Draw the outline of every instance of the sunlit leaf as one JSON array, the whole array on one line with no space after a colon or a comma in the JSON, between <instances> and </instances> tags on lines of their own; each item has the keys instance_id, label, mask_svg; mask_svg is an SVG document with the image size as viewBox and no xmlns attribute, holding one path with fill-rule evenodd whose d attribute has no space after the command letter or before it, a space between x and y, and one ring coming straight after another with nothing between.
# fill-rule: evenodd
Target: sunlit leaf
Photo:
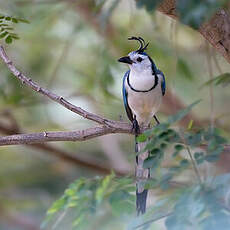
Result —
<instances>
[{"instance_id":1,"label":"sunlit leaf","mask_svg":"<svg viewBox=\"0 0 230 230\"><path fill-rule=\"evenodd\" d=\"M190 120L188 125L187 130L191 130L193 125L193 120Z\"/></svg>"},{"instance_id":2,"label":"sunlit leaf","mask_svg":"<svg viewBox=\"0 0 230 230\"><path fill-rule=\"evenodd\" d=\"M6 31L0 34L0 38L3 38L9 33Z\"/></svg>"},{"instance_id":3,"label":"sunlit leaf","mask_svg":"<svg viewBox=\"0 0 230 230\"><path fill-rule=\"evenodd\" d=\"M12 42L13 40L11 36L9 35L8 35L5 40L7 44L13 43Z\"/></svg>"},{"instance_id":4,"label":"sunlit leaf","mask_svg":"<svg viewBox=\"0 0 230 230\"><path fill-rule=\"evenodd\" d=\"M109 185L110 185L111 180L113 179L115 175L112 172L112 174L107 176L102 180L101 185L97 188L95 196L96 201L99 203L102 201L103 197L106 192L106 189L107 191Z\"/></svg>"},{"instance_id":5,"label":"sunlit leaf","mask_svg":"<svg viewBox=\"0 0 230 230\"><path fill-rule=\"evenodd\" d=\"M145 142L147 140L147 136L144 134L140 134L139 136L138 134L137 141L140 142Z\"/></svg>"}]
</instances>

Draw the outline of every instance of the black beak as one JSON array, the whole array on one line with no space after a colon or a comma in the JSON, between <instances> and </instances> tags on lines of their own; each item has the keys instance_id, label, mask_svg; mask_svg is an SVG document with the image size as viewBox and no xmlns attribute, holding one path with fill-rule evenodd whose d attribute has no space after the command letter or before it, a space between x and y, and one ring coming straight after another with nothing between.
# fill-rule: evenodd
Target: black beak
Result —
<instances>
[{"instance_id":1,"label":"black beak","mask_svg":"<svg viewBox=\"0 0 230 230\"><path fill-rule=\"evenodd\" d=\"M118 59L118 61L123 63L132 64L133 62L130 58L129 56L124 56L126 57L120 57L122 58Z\"/></svg>"}]
</instances>

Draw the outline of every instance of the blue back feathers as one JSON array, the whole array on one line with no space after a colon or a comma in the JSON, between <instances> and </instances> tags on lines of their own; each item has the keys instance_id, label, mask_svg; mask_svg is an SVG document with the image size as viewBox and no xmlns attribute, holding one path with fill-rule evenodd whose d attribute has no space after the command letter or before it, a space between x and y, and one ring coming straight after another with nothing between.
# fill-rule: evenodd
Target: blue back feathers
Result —
<instances>
[{"instance_id":1,"label":"blue back feathers","mask_svg":"<svg viewBox=\"0 0 230 230\"><path fill-rule=\"evenodd\" d=\"M152 65L152 70L154 75L160 74L162 76L163 80L161 83L162 94L163 96L165 95L166 85L165 78L163 72L162 72L158 69L157 68L155 64L151 58L151 57L147 55Z\"/></svg>"},{"instance_id":2,"label":"blue back feathers","mask_svg":"<svg viewBox=\"0 0 230 230\"><path fill-rule=\"evenodd\" d=\"M163 73L163 72L158 69L157 68L157 72L156 73L161 75L163 77L163 81L161 83L162 94L164 97L166 89L166 84L165 77Z\"/></svg>"},{"instance_id":3,"label":"blue back feathers","mask_svg":"<svg viewBox=\"0 0 230 230\"><path fill-rule=\"evenodd\" d=\"M123 78L123 86L122 88L123 100L126 112L128 117L131 122L133 121L133 115L131 110L128 104L128 97L127 92L125 86L125 82L128 76L129 76L130 70L128 70L125 74Z\"/></svg>"}]
</instances>

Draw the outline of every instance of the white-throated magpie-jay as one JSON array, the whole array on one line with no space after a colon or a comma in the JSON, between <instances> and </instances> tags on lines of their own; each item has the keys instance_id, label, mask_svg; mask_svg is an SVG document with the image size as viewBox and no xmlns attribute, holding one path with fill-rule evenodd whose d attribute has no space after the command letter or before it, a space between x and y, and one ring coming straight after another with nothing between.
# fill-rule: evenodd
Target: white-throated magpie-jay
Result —
<instances>
[{"instance_id":1,"label":"white-throated magpie-jay","mask_svg":"<svg viewBox=\"0 0 230 230\"><path fill-rule=\"evenodd\" d=\"M159 122L155 114L159 109L163 96L164 96L166 87L164 74L158 69L155 64L151 58L145 51L147 48L148 44L145 44L144 38L138 37L132 37L128 40L136 40L140 43L140 47L135 51L131 52L126 56L119 59L118 61L128 64L130 70L125 73L123 80L123 98L124 104L128 118L132 123L135 131L136 137L140 132L139 126L148 126L153 116L156 121L159 125ZM144 152L136 155L136 176L137 180L136 197L136 203L137 215L145 213L146 207L146 203L147 195L148 191L144 187L144 181L148 178L150 173L148 169L143 168L143 164L144 160L148 158L149 152ZM142 151L144 148L146 143L136 143L135 151L138 152Z\"/></svg>"}]
</instances>

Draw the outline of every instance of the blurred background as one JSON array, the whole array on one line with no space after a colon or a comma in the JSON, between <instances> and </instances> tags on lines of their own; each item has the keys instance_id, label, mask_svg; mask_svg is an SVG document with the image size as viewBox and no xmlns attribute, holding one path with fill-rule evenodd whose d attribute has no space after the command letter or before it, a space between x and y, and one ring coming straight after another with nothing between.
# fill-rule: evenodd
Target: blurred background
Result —
<instances>
[{"instance_id":1,"label":"blurred background","mask_svg":"<svg viewBox=\"0 0 230 230\"><path fill-rule=\"evenodd\" d=\"M229 101L229 89L223 85L200 87L211 78L229 71L229 65L224 58L213 50L198 32L156 11L149 13L143 8L137 8L134 0L81 0L77 1L69 0L14 0L8 1L0 0L0 13L25 19L31 23L15 24L15 32L21 37L10 46L1 41L9 56L20 70L39 84L64 97L74 104L88 111L101 115L110 119L128 121L123 106L121 89L122 79L127 67L117 62L118 58L136 49L137 43L126 40L130 36L140 36L149 42L148 54L153 58L158 68L164 72L167 83L167 92L158 115L160 121L164 121L170 116L198 99L202 99L201 103L195 107L192 113L177 125L186 127L191 119L199 126L206 126L212 121L228 138L230 127L229 114L230 110ZM108 135L84 142L66 142L20 146L8 146L0 148L0 229L9 230L37 230L45 216L46 211L72 181L81 177L90 177L107 174L111 169L121 174L133 173L135 160L133 136L120 135ZM0 132L2 136L18 133L27 133L47 131L78 130L96 125L67 110L63 107L38 94L22 84L10 74L5 65L1 61L0 66ZM226 155L216 166L212 173L228 172L229 168L228 158Z\"/></svg>"}]
</instances>

